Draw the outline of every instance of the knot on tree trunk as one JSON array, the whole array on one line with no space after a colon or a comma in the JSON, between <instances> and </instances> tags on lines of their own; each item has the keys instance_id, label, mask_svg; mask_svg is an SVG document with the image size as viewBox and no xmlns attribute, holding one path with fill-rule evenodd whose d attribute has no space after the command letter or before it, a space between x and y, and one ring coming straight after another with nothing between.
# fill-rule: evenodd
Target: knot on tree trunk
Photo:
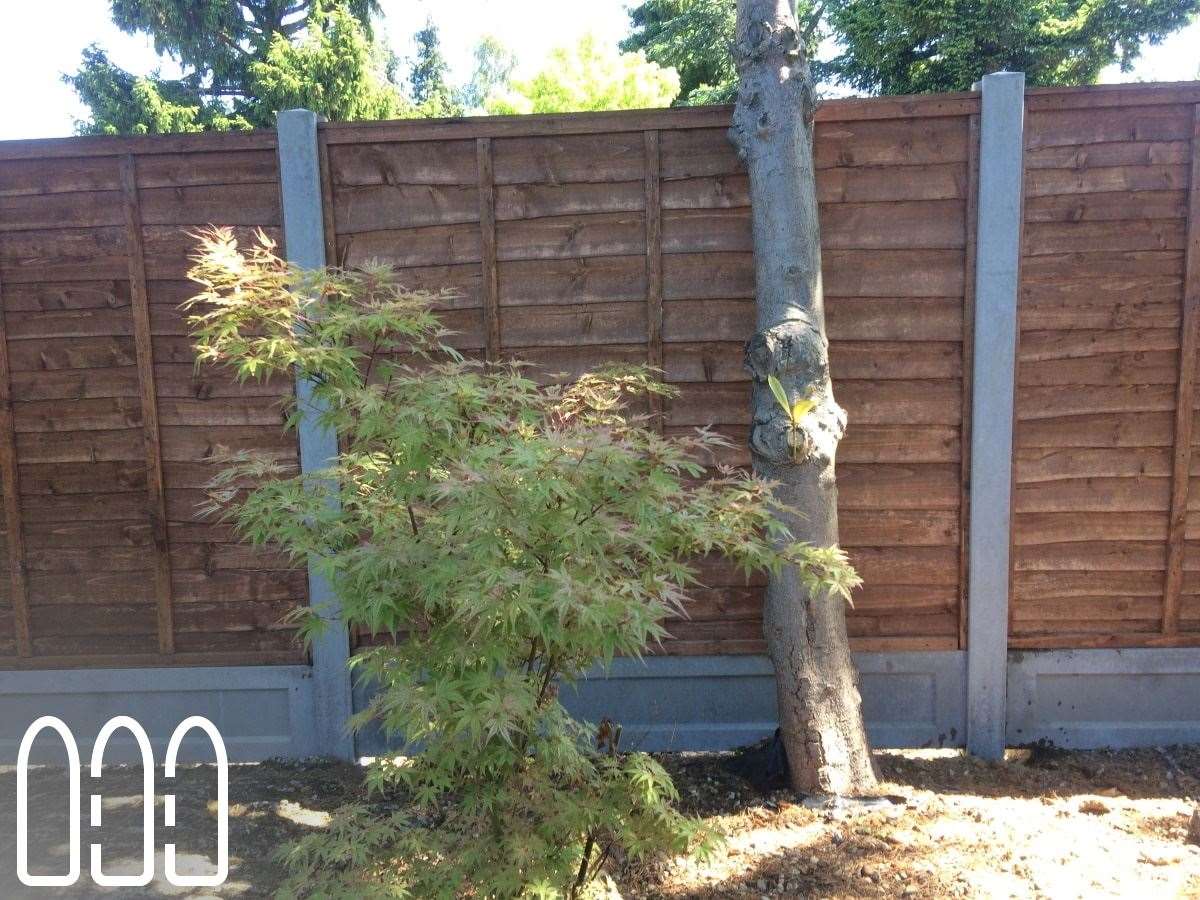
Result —
<instances>
[{"instance_id":1,"label":"knot on tree trunk","mask_svg":"<svg viewBox=\"0 0 1200 900\"><path fill-rule=\"evenodd\" d=\"M800 110L801 119L810 130L817 103L809 76L805 42L809 35L800 33L792 16L779 17L780 0L740 0L746 9L739 12L734 45L734 61L739 74L738 96L730 138L743 162L756 145L755 137L766 142L776 133L789 133L794 110Z\"/></svg>"},{"instance_id":2,"label":"knot on tree trunk","mask_svg":"<svg viewBox=\"0 0 1200 900\"><path fill-rule=\"evenodd\" d=\"M830 384L826 343L816 323L802 312L795 312L793 318L753 335L746 344L744 366L755 382L750 440L751 451L776 466L799 465L814 462L823 467L832 462L846 425L846 413L834 401ZM787 394L789 407L799 401L809 401L812 405L797 417L783 407L768 386L769 376L777 378Z\"/></svg>"},{"instance_id":3,"label":"knot on tree trunk","mask_svg":"<svg viewBox=\"0 0 1200 900\"><path fill-rule=\"evenodd\" d=\"M780 21L774 17L772 3L766 3L746 16L745 26L737 31L735 40L734 59L740 73L757 62L781 56L788 58L798 57L802 51L799 32L792 21Z\"/></svg>"},{"instance_id":4,"label":"knot on tree trunk","mask_svg":"<svg viewBox=\"0 0 1200 900\"><path fill-rule=\"evenodd\" d=\"M771 374L786 384L790 381L805 385L828 381L828 371L826 343L817 324L810 315L801 310L795 310L787 320L752 335L745 346L744 369L757 381L765 382Z\"/></svg>"}]
</instances>

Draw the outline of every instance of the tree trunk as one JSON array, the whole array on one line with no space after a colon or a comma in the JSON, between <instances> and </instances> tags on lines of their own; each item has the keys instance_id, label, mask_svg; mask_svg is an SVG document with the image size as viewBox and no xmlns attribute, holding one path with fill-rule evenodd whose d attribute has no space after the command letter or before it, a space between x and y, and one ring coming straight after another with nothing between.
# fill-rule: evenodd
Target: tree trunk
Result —
<instances>
[{"instance_id":1,"label":"tree trunk","mask_svg":"<svg viewBox=\"0 0 1200 900\"><path fill-rule=\"evenodd\" d=\"M832 396L822 294L820 247L812 147L812 127L815 97L790 0L738 0L735 57L740 80L731 138L748 166L753 213L757 304L756 334L747 342L745 364L753 380L750 444L756 472L777 484L777 497L792 511L783 515L795 539L821 548L836 545L838 536L834 458L847 418ZM843 600L825 593L809 594L794 569L769 578L764 611L765 638L776 673L780 725L795 791L844 795L868 792L877 782L864 728L856 674L849 651ZM769 390L766 378L774 373L792 401L806 397L817 403L795 430Z\"/></svg>"}]
</instances>

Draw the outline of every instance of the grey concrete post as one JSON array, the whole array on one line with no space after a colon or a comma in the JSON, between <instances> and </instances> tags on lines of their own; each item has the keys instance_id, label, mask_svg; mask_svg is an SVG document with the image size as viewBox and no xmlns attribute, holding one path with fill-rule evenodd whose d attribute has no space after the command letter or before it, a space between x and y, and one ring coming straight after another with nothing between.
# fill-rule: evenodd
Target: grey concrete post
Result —
<instances>
[{"instance_id":1,"label":"grey concrete post","mask_svg":"<svg viewBox=\"0 0 1200 900\"><path fill-rule=\"evenodd\" d=\"M1002 71L983 78L979 162L970 475L967 678L967 745L971 754L994 760L1003 757L1005 734L1014 404L1017 333L1017 301L1022 210L1024 74Z\"/></svg>"},{"instance_id":2,"label":"grey concrete post","mask_svg":"<svg viewBox=\"0 0 1200 900\"><path fill-rule=\"evenodd\" d=\"M277 132L286 255L289 261L304 268L317 268L326 265L320 169L317 136L317 116L309 110L297 109L278 113ZM310 560L308 574L311 605L319 608L328 625L312 645L314 716L318 753L345 759L354 759L354 740L346 728L352 710L351 678L348 667L349 635L340 618L340 608L328 582ZM335 434L317 424L323 409L312 397L312 383L300 378L295 389L303 416L299 429L301 471L308 472L325 468L339 453Z\"/></svg>"}]
</instances>

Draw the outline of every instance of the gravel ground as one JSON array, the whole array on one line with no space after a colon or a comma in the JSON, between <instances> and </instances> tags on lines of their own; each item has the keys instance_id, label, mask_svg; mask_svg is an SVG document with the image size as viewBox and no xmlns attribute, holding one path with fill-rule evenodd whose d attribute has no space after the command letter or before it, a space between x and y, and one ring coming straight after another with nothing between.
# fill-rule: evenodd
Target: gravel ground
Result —
<instances>
[{"instance_id":1,"label":"gravel ground","mask_svg":"<svg viewBox=\"0 0 1200 900\"><path fill-rule=\"evenodd\" d=\"M730 754L670 754L662 759L676 778L687 810L704 818L727 834L725 849L705 865L667 859L628 865L612 873L626 898L823 897L1113 897L1200 897L1200 848L1186 844L1187 823L1200 795L1200 746L1116 752L1011 751L1005 763L982 763L952 751L886 751L876 754L888 803L874 808L806 806L784 791L764 794L730 771ZM0 898L268 897L283 875L272 856L279 844L326 823L328 811L359 795L360 773L352 766L318 761L307 763L272 762L231 768L231 876L217 889L174 889L161 878L145 889L99 889L83 878L75 888L22 888L15 877L15 772L0 769ZM141 830L140 771L111 766L103 776L105 870L133 872ZM182 769L177 788L180 824L174 837L185 865L200 873L213 862L215 773L209 766ZM49 869L65 859L66 778L61 770L43 769L31 775L31 856ZM163 837L159 795L159 873ZM83 839L85 845L95 838L84 822ZM83 815L91 788L85 774Z\"/></svg>"},{"instance_id":2,"label":"gravel ground","mask_svg":"<svg viewBox=\"0 0 1200 900\"><path fill-rule=\"evenodd\" d=\"M688 807L725 831L727 850L705 866L672 860L623 873L622 885L625 896L685 898L763 897L953 897L1143 898L1200 897L1200 849L1185 842L1190 817L1200 793L1200 747L1114 752L1011 751L1005 763L984 763L954 751L877 752L882 791L894 801L877 808L808 808L783 791L764 796L727 772L716 755L682 755L667 759Z\"/></svg>"}]
</instances>

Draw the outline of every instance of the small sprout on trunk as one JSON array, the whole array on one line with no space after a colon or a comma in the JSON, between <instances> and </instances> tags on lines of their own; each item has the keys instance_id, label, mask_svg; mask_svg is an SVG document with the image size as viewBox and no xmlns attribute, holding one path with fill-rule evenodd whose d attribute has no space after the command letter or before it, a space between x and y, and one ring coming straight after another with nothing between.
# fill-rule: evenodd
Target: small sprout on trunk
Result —
<instances>
[{"instance_id":1,"label":"small sprout on trunk","mask_svg":"<svg viewBox=\"0 0 1200 900\"><path fill-rule=\"evenodd\" d=\"M779 405L789 419L790 427L788 438L788 443L792 450L794 460L799 461L800 454L806 445L802 438L801 431L801 423L804 417L816 407L816 401L811 398L799 398L793 401L789 401L786 390L776 376L772 374L767 377L769 387Z\"/></svg>"}]
</instances>

